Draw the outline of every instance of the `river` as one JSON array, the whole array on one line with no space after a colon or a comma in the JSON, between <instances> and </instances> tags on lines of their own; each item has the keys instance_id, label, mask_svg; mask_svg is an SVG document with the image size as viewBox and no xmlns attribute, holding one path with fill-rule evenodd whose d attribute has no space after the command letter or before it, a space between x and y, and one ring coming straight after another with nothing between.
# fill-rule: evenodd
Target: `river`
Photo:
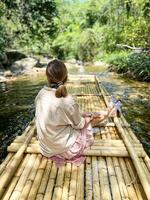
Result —
<instances>
[{"instance_id":1,"label":"river","mask_svg":"<svg viewBox=\"0 0 150 200\"><path fill-rule=\"evenodd\" d=\"M7 147L17 135L20 135L25 128L32 119L34 115L34 100L36 95L41 88L46 83L46 79L43 73L36 73L34 76L33 74L19 77L16 81L5 83L0 83L0 163L7 154ZM103 84L109 93L118 97L122 100L123 108L122 107L123 113L130 124L135 134L139 139L142 143L145 149L150 157L150 84L148 83L133 81L123 78L119 75L107 71L106 67L102 66L96 66L85 67L81 66L75 67L71 65L68 69L69 73L76 73L80 74L84 73L93 74L98 74Z\"/></svg>"}]
</instances>

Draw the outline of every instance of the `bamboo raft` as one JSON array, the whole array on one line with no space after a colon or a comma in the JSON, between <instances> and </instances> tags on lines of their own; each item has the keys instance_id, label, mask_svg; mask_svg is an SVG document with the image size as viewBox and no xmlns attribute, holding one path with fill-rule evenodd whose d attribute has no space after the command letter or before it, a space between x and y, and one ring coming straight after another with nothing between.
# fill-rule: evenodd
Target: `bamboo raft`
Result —
<instances>
[{"instance_id":1,"label":"bamboo raft","mask_svg":"<svg viewBox=\"0 0 150 200\"><path fill-rule=\"evenodd\" d=\"M84 155L86 155L86 159L85 163L78 167L72 164L68 163L64 167L57 168L53 162L40 154L38 143L36 136L36 132L34 120L28 126L21 136L17 136L8 148L8 154L6 158L0 166L0 199L5 200L73 200L146 200L150 200L150 160L143 148L140 142L133 133L130 126L122 115L118 118L110 119L108 123L101 127L97 128L97 133L94 134L94 144L89 148L84 151ZM78 76L71 75L67 85L69 92L75 96L83 112L90 111L99 111L107 107L110 96L103 87L98 78L90 75Z\"/></svg>"}]
</instances>

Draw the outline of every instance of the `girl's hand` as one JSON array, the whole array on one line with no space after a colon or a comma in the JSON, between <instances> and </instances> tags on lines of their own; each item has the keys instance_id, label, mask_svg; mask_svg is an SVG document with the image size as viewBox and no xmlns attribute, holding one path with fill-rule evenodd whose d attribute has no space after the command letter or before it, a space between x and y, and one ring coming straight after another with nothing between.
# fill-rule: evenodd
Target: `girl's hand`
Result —
<instances>
[{"instance_id":1,"label":"girl's hand","mask_svg":"<svg viewBox=\"0 0 150 200\"><path fill-rule=\"evenodd\" d=\"M84 117L91 117L92 115L92 113L90 112L85 112L87 113L83 113L82 116L82 117L86 118Z\"/></svg>"}]
</instances>

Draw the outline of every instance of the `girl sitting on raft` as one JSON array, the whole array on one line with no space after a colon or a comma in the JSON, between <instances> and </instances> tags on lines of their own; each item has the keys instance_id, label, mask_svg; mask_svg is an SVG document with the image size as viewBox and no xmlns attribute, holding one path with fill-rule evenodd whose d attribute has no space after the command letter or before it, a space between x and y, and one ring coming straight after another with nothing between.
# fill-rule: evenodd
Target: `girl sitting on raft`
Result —
<instances>
[{"instance_id":1,"label":"girl sitting on raft","mask_svg":"<svg viewBox=\"0 0 150 200\"><path fill-rule=\"evenodd\" d=\"M46 70L46 74L49 85L41 89L35 99L36 111L35 115L36 121L37 135L39 142L41 154L49 158L55 162L58 167L63 165L67 162L76 163L74 164L79 165L84 162L85 158L83 155L83 150L93 144L93 134L92 127L96 126L110 116L114 115L115 110L112 108L107 111L103 112L103 114L99 113L87 113L81 114L77 103L69 93L68 95L65 85L67 78L68 74L67 69L64 63L58 60L54 60L48 63Z\"/></svg>"}]
</instances>

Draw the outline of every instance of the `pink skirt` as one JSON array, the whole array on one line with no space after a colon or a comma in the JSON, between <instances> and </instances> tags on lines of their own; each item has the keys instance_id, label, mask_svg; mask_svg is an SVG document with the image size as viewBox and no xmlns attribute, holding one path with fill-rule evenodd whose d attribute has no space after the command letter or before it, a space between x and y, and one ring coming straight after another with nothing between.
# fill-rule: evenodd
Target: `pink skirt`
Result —
<instances>
[{"instance_id":1,"label":"pink skirt","mask_svg":"<svg viewBox=\"0 0 150 200\"><path fill-rule=\"evenodd\" d=\"M93 132L92 129L91 124L87 124L83 129L79 130L80 132L80 133L77 138L74 144L65 152L61 154L58 154L55 156L50 157L51 160L55 162L56 166L59 167L64 165L68 162L72 163L78 166L82 164L84 162L85 158L85 156L83 154L84 149L92 145L94 140L93 136Z\"/></svg>"}]
</instances>

